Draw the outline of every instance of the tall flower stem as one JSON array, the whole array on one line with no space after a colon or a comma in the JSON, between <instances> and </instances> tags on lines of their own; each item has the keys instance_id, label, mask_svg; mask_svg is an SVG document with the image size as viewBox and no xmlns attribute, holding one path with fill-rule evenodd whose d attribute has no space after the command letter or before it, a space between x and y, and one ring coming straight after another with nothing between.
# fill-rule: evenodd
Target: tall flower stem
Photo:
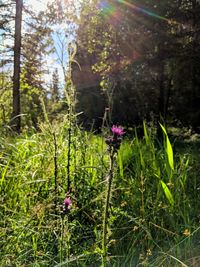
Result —
<instances>
[{"instance_id":1,"label":"tall flower stem","mask_svg":"<svg viewBox=\"0 0 200 267\"><path fill-rule=\"evenodd\" d=\"M63 248L64 234L64 217L61 217L61 234L60 249L60 263L62 263L63 255Z\"/></svg>"},{"instance_id":2,"label":"tall flower stem","mask_svg":"<svg viewBox=\"0 0 200 267\"><path fill-rule=\"evenodd\" d=\"M70 184L71 182L70 177L70 173L71 157L71 140L72 136L71 129L71 117L70 120L70 128L68 130L68 147L67 162L67 192L71 191L70 190Z\"/></svg>"},{"instance_id":3,"label":"tall flower stem","mask_svg":"<svg viewBox=\"0 0 200 267\"><path fill-rule=\"evenodd\" d=\"M68 224L69 224L68 220L68 216L62 216L61 219L61 232L60 249L60 264L62 264L63 260L67 258L67 265L68 267L69 253L69 229ZM65 241L67 242L64 242Z\"/></svg>"},{"instance_id":4,"label":"tall flower stem","mask_svg":"<svg viewBox=\"0 0 200 267\"><path fill-rule=\"evenodd\" d=\"M68 106L68 119L69 123L68 134L68 143L67 164L67 184L66 191L69 192L71 191L71 175L70 171L72 154L72 150L71 145L72 147L72 141L74 134L74 130L76 126L75 107L76 99L75 88L73 84L72 77L72 63L74 62L74 58L76 54L77 48L75 42L73 45L71 42L71 46L68 49L69 59L67 71L63 66L64 75L65 79L65 89L64 91L66 99L66 102Z\"/></svg>"},{"instance_id":5,"label":"tall flower stem","mask_svg":"<svg viewBox=\"0 0 200 267\"><path fill-rule=\"evenodd\" d=\"M54 145L54 191L55 197L54 201L56 202L54 202L55 208L55 213L57 216L57 193L58 183L57 185L58 181L57 182L58 178L58 171L57 156L57 148L58 150L57 145L56 134L54 131L53 135Z\"/></svg>"},{"instance_id":6,"label":"tall flower stem","mask_svg":"<svg viewBox=\"0 0 200 267\"><path fill-rule=\"evenodd\" d=\"M103 229L102 248L102 267L104 267L106 266L107 248L107 233L109 214L109 207L111 196L111 191L113 178L114 162L114 157L115 151L113 147L111 147L110 150L110 162L109 173L107 181L106 196L104 212L103 223Z\"/></svg>"},{"instance_id":7,"label":"tall flower stem","mask_svg":"<svg viewBox=\"0 0 200 267\"><path fill-rule=\"evenodd\" d=\"M103 216L103 227L102 248L102 252L101 250L102 256L102 265L100 266L104 267L106 266L107 250L108 249L107 242L108 237L107 232L109 221L108 223L109 217L109 208L111 196L113 178L114 174L114 159L115 155L120 147L121 141L122 141L122 137L125 133L123 129L123 128L113 125L111 129L112 133L112 136L110 136L105 140L108 147L110 163L109 171L106 182L105 200L105 204Z\"/></svg>"}]
</instances>

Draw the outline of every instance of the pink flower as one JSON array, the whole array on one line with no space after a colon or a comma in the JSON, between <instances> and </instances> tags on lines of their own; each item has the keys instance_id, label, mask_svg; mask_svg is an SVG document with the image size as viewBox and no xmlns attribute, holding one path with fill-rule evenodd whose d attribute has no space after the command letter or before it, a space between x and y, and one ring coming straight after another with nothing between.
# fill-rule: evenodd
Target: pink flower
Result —
<instances>
[{"instance_id":1,"label":"pink flower","mask_svg":"<svg viewBox=\"0 0 200 267\"><path fill-rule=\"evenodd\" d=\"M63 206L65 212L70 210L72 203L71 199L69 198L71 197L67 197L66 199L65 197L63 204L64 204L64 208Z\"/></svg>"},{"instance_id":2,"label":"pink flower","mask_svg":"<svg viewBox=\"0 0 200 267\"><path fill-rule=\"evenodd\" d=\"M111 129L112 132L115 136L120 137L118 136L123 136L125 133L123 129L123 128L113 125Z\"/></svg>"}]
</instances>

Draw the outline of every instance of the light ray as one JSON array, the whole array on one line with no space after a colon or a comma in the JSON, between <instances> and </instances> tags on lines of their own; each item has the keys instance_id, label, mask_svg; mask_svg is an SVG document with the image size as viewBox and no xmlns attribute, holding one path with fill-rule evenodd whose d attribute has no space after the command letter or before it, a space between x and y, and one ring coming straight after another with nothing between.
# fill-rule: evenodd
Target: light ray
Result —
<instances>
[{"instance_id":1,"label":"light ray","mask_svg":"<svg viewBox=\"0 0 200 267\"><path fill-rule=\"evenodd\" d=\"M110 4L106 1L101 1L100 5L99 6L102 12L102 15L110 20L111 24L112 23L119 21L120 21L121 17L121 13L119 9L117 9L116 5Z\"/></svg>"},{"instance_id":2,"label":"light ray","mask_svg":"<svg viewBox=\"0 0 200 267\"><path fill-rule=\"evenodd\" d=\"M135 5L125 0L115 0L115 3L119 3L125 5L130 8L134 10L144 14L151 17L165 21L169 24L179 24L177 21L170 19L148 10ZM120 11L115 4L111 4L107 2L109 1L101 1L100 5L100 9L102 9L102 14L106 17L111 17L117 19L115 20L119 20L122 17L120 13Z\"/></svg>"},{"instance_id":3,"label":"light ray","mask_svg":"<svg viewBox=\"0 0 200 267\"><path fill-rule=\"evenodd\" d=\"M171 23L171 20L168 19L155 13L143 8L137 6L128 2L129 1L121 0L117 0L117 2L121 3L135 10L150 16L155 18L163 20Z\"/></svg>"}]
</instances>

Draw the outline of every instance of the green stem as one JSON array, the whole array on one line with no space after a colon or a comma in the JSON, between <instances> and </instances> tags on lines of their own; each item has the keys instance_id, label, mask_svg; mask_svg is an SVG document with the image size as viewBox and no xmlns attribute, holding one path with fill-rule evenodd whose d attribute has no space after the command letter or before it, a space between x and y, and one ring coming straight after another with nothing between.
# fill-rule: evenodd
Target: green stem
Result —
<instances>
[{"instance_id":1,"label":"green stem","mask_svg":"<svg viewBox=\"0 0 200 267\"><path fill-rule=\"evenodd\" d=\"M60 263L62 263L63 255L63 247L64 233L64 219L62 216L61 221L61 235L60 250Z\"/></svg>"},{"instance_id":2,"label":"green stem","mask_svg":"<svg viewBox=\"0 0 200 267\"><path fill-rule=\"evenodd\" d=\"M70 190L70 174L71 158L71 136L72 138L71 133L71 117L70 119L70 127L68 131L68 148L67 163L67 192L71 191Z\"/></svg>"},{"instance_id":3,"label":"green stem","mask_svg":"<svg viewBox=\"0 0 200 267\"><path fill-rule=\"evenodd\" d=\"M57 156L57 144L56 135L54 131L53 135L54 141L54 188L55 200L54 204L55 206L55 213L57 216L57 187L58 189L57 181L58 171Z\"/></svg>"},{"instance_id":4,"label":"green stem","mask_svg":"<svg viewBox=\"0 0 200 267\"><path fill-rule=\"evenodd\" d=\"M107 233L109 214L109 207L111 196L111 191L113 176L114 155L115 152L113 148L112 149L110 152L110 165L108 178L107 183L106 197L104 213L103 222L103 230L102 247L102 267L105 267L106 265L107 248L107 244L106 239L107 241Z\"/></svg>"},{"instance_id":5,"label":"green stem","mask_svg":"<svg viewBox=\"0 0 200 267\"><path fill-rule=\"evenodd\" d=\"M70 253L69 238L69 225L68 216L65 216L61 217L61 232L60 249L60 263L62 263L63 259L66 259L67 257L67 265L68 267L68 262ZM65 244L64 240L68 241Z\"/></svg>"}]
</instances>

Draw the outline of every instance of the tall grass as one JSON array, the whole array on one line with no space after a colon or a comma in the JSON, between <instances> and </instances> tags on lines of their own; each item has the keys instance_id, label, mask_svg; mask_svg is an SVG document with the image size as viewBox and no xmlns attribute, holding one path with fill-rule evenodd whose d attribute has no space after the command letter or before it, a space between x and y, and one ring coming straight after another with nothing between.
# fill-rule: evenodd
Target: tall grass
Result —
<instances>
[{"instance_id":1,"label":"tall grass","mask_svg":"<svg viewBox=\"0 0 200 267\"><path fill-rule=\"evenodd\" d=\"M25 133L20 136L12 137L2 133L0 141L0 266L100 266L103 222L105 188L105 179L108 174L109 166L109 154L103 138L84 131L77 128L71 132L71 137L69 142L69 121L67 119L60 123L56 123L50 127L49 122L41 125L40 132L29 134ZM159 143L156 139L153 128L149 128L144 122L144 138L139 138L136 132L123 141L117 155L117 164L113 174L113 185L111 189L109 220L106 239L107 261L105 266L190 266L189 259L195 259L198 263L199 213L199 202L198 189L199 185L197 164L192 154L174 150L167 133L166 129L162 125L163 133L163 144ZM64 198L69 192L72 202L72 207L67 215L63 216L62 208ZM70 174L70 189L68 193L68 182ZM197 247L193 256L192 247Z\"/></svg>"}]
</instances>

